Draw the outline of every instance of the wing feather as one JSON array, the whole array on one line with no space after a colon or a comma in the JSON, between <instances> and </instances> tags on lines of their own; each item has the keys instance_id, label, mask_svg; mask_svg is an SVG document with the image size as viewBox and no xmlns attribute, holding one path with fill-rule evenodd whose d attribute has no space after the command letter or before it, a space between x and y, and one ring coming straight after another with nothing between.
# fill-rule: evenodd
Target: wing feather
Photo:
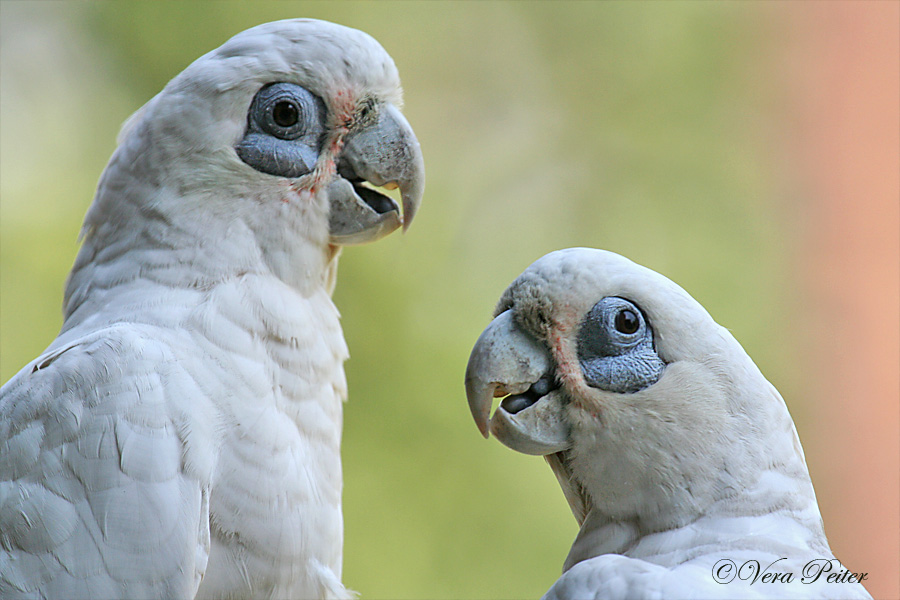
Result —
<instances>
[{"instance_id":1,"label":"wing feather","mask_svg":"<svg viewBox=\"0 0 900 600\"><path fill-rule=\"evenodd\" d=\"M174 409L175 392L171 380L185 376L167 344L141 327L122 324L96 332L43 355L24 368L0 390L0 578L0 597L193 597L200 582L209 546L208 492L204 483L184 465L183 415Z\"/></svg>"}]
</instances>

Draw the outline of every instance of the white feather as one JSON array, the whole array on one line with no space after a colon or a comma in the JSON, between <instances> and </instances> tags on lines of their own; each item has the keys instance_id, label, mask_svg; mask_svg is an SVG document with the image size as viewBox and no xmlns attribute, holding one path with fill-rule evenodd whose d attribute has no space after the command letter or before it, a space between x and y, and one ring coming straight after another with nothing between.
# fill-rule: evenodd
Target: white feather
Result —
<instances>
[{"instance_id":1,"label":"white feather","mask_svg":"<svg viewBox=\"0 0 900 600\"><path fill-rule=\"evenodd\" d=\"M348 354L331 296L338 250L329 244L327 199L312 187L320 173L292 181L261 174L239 160L233 149L246 128L247 110L259 86L272 81L296 82L324 99L332 115L343 109L340 100L368 95L399 102L399 81L391 57L366 33L315 20L291 20L263 25L244 32L192 64L127 121L84 223L84 242L67 284L63 330L45 353L23 368L0 392L0 597L13 598L351 597L341 583L342 534L340 440L346 385L342 365Z\"/></svg>"}]
</instances>

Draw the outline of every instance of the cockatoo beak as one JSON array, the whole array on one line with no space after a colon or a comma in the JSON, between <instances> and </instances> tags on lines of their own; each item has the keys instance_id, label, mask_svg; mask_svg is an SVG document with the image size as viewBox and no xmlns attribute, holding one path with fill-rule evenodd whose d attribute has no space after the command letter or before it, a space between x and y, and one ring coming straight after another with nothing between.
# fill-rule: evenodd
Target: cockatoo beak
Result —
<instances>
[{"instance_id":1,"label":"cockatoo beak","mask_svg":"<svg viewBox=\"0 0 900 600\"><path fill-rule=\"evenodd\" d=\"M327 189L330 205L330 233L332 243L340 245L359 244L376 240L403 226L404 231L409 227L421 202L425 184L424 161L419 143L409 124L397 108L390 104L379 106L377 119L371 124L347 135L338 164L338 176ZM403 208L403 213L392 198L362 184L364 182L389 189L399 189Z\"/></svg>"},{"instance_id":2,"label":"cockatoo beak","mask_svg":"<svg viewBox=\"0 0 900 600\"><path fill-rule=\"evenodd\" d=\"M505 445L524 454L545 455L565 450L570 447L568 426L564 418L563 394L552 382L552 365L545 348L515 325L512 311L506 311L495 318L480 336L470 356L465 377L466 392L471 413L481 433L487 438L491 432ZM508 396L495 411L493 418L489 420L493 397Z\"/></svg>"}]
</instances>

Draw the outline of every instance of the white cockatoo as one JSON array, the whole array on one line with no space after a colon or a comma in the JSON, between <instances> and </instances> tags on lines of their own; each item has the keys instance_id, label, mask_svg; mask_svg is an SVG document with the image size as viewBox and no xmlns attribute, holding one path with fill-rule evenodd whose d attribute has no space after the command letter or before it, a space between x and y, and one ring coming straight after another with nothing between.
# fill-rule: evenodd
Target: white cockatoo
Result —
<instances>
[{"instance_id":1,"label":"white cockatoo","mask_svg":"<svg viewBox=\"0 0 900 600\"><path fill-rule=\"evenodd\" d=\"M348 355L332 296L341 246L375 240L411 222L424 190L424 166L418 142L398 108L402 93L396 67L384 49L366 33L326 22L300 19L269 23L244 31L190 65L126 123L85 220L82 246L66 286L63 329L56 340L3 387L0 399L0 598L349 597L341 581L342 539L340 438L346 387L343 364ZM402 207L366 184L400 190Z\"/></svg>"},{"instance_id":2,"label":"white cockatoo","mask_svg":"<svg viewBox=\"0 0 900 600\"><path fill-rule=\"evenodd\" d=\"M870 598L866 591L831 554L796 430L783 400L728 331L714 322L702 306L673 282L618 255L595 249L576 248L550 253L527 268L504 292L492 321L473 348L466 375L468 403L479 429L519 452L546 457L581 528L563 567L564 574L547 592L545 599L790 598ZM490 419L492 398L505 396Z\"/></svg>"}]
</instances>

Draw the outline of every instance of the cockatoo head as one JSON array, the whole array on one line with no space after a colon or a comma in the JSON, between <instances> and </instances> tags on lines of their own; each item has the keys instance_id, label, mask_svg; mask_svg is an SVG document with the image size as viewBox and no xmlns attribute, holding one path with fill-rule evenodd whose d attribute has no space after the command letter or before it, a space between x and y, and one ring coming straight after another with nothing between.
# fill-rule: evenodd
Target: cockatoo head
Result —
<instances>
[{"instance_id":1,"label":"cockatoo head","mask_svg":"<svg viewBox=\"0 0 900 600\"><path fill-rule=\"evenodd\" d=\"M592 510L606 521L630 521L651 532L682 525L753 486L769 467L809 483L793 424L782 400L727 330L716 324L703 307L673 282L618 255L600 250L576 248L546 254L522 273L503 294L493 320L477 341L468 364L465 383L470 409L479 429L487 437L491 431L506 446L526 454L545 455L553 468L580 524ZM504 397L490 420L493 397Z\"/></svg>"},{"instance_id":2,"label":"cockatoo head","mask_svg":"<svg viewBox=\"0 0 900 600\"><path fill-rule=\"evenodd\" d=\"M263 252L285 252L291 236L298 235L315 244L338 246L372 241L412 222L424 189L424 164L418 141L399 109L401 94L398 72L389 54L370 36L357 30L318 20L296 19L269 23L246 30L192 63L123 126L118 148L99 187L98 196L86 220L86 237L111 220L128 220L119 204L136 203L142 215L160 215L178 224L203 223L203 235L215 235L215 228L226 229L238 219L254 231ZM399 189L403 212L395 200L370 186ZM129 196L123 203L121 189Z\"/></svg>"}]
</instances>

